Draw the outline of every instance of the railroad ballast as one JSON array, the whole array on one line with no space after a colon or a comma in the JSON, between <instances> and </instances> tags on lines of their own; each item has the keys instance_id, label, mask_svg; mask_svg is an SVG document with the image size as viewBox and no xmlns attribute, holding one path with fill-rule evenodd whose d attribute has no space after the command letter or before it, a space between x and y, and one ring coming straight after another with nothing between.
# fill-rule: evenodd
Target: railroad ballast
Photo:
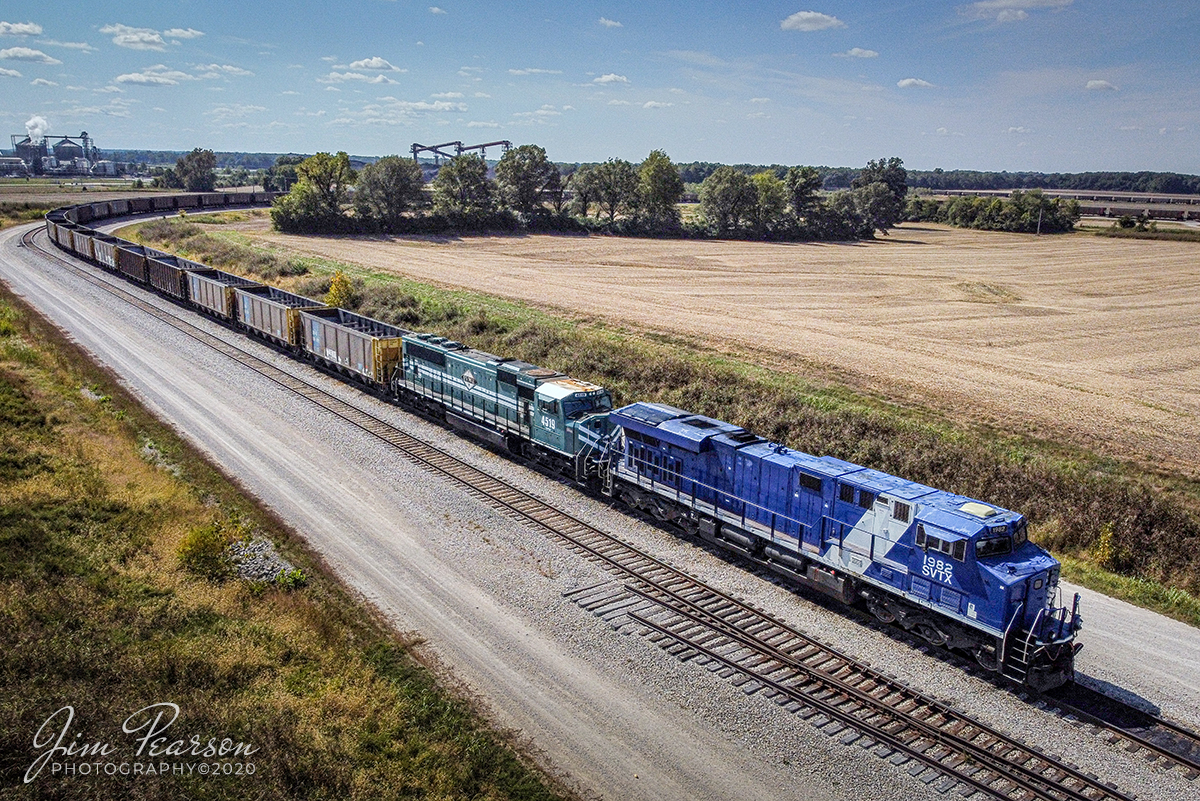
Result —
<instances>
[{"instance_id":1,"label":"railroad ballast","mask_svg":"<svg viewBox=\"0 0 1200 801\"><path fill-rule=\"evenodd\" d=\"M1059 562L1027 538L1028 524L1021 514L830 457L817 457L769 442L736 425L661 404L640 402L614 410L608 390L549 369L480 351L433 334L413 332L93 231L85 223L136 212L267 203L271 193L210 193L95 203L55 210L46 216L47 233L61 248L310 361L408 407L436 417L468 435L563 475L695 536L757 562L792 583L866 608L882 622L898 624L934 644L969 653L985 668L1039 692L1071 682L1081 620L1078 594L1069 607L1059 602Z\"/></svg>"}]
</instances>

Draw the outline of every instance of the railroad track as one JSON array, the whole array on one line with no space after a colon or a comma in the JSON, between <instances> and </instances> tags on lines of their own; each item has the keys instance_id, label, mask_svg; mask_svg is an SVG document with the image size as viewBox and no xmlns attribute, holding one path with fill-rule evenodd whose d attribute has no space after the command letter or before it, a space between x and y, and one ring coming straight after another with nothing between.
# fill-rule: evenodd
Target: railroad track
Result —
<instances>
[{"instance_id":1,"label":"railroad track","mask_svg":"<svg viewBox=\"0 0 1200 801\"><path fill-rule=\"evenodd\" d=\"M613 578L569 593L574 602L621 627L633 628L680 659L698 661L722 673L747 692L761 692L847 744L856 743L942 789L999 799L1065 801L1125 801L1132 797L1060 760L1041 753L817 641L790 626L499 479L485 473L303 379L297 377L145 300L125 288L125 282L86 268L34 242L36 230L25 234L23 242L75 271L90 282L379 439L425 469L450 480L492 508L565 544L570 549L602 567Z\"/></svg>"}]
</instances>

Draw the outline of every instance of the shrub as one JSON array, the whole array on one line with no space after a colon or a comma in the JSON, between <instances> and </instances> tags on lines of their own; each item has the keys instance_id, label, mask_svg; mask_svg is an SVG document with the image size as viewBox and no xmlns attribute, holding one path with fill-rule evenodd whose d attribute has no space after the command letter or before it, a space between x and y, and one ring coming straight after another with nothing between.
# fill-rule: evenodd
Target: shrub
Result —
<instances>
[{"instance_id":1,"label":"shrub","mask_svg":"<svg viewBox=\"0 0 1200 801\"><path fill-rule=\"evenodd\" d=\"M181 564L186 570L211 581L222 581L233 575L234 564L230 547L234 542L244 538L245 534L242 526L234 522L218 521L194 528L185 536L178 549L177 554Z\"/></svg>"}]
</instances>

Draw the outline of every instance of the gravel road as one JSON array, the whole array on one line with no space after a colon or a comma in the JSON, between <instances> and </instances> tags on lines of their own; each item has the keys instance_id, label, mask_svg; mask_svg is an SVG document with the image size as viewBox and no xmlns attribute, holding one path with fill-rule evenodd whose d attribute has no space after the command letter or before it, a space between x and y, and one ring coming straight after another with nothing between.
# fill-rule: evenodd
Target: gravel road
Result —
<instances>
[{"instance_id":1,"label":"gravel road","mask_svg":"<svg viewBox=\"0 0 1200 801\"><path fill-rule=\"evenodd\" d=\"M622 635L563 596L607 576L543 536L516 525L454 487L410 465L381 443L190 339L85 283L17 244L23 228L0 233L0 278L115 372L136 395L298 531L350 587L381 610L400 630L417 632L452 676L481 698L499 724L519 731L546 765L567 775L591 796L614 799L872 799L941 797L935 787L855 745L847 745L762 698L745 695L724 679L694 664L680 663L641 637ZM1039 707L995 689L922 649L872 630L696 548L270 351L255 347L260 356L525 489L857 656L1087 769L1144 798L1188 797L1197 790L1177 772L1155 768ZM1195 667L1200 661L1200 632L1089 593L1084 609L1088 624L1080 667L1089 680L1118 686L1178 719L1200 727L1200 696ZM204 327L241 343L242 338L206 321Z\"/></svg>"}]
</instances>

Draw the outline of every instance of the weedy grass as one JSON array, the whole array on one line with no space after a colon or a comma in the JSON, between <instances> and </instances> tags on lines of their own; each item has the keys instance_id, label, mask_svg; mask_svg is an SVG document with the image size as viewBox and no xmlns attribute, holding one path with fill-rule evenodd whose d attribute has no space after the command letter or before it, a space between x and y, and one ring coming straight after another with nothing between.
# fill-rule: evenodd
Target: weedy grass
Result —
<instances>
[{"instance_id":1,"label":"weedy grass","mask_svg":"<svg viewBox=\"0 0 1200 801\"><path fill-rule=\"evenodd\" d=\"M1126 239L1138 239L1168 241L1200 242L1200 231L1168 228L1153 230L1145 230L1127 229L1113 226L1094 231L1096 236Z\"/></svg>"},{"instance_id":2,"label":"weedy grass","mask_svg":"<svg viewBox=\"0 0 1200 801\"><path fill-rule=\"evenodd\" d=\"M565 797L517 755L508 740L483 723L470 702L442 688L414 655L414 648L353 600L276 520L243 498L233 486L58 333L0 292L0 340L21 340L28 360L0 354L0 775L4 797L172 799L367 799L410 798L548 799ZM220 777L170 773L160 776L54 775L48 767L29 785L22 778L39 753L32 744L42 722L66 704L76 708L74 732L119 746L115 761L133 761L132 738L121 732L122 720L148 703L173 702L182 708L170 735L251 743L254 775ZM179 565L180 548L205 530L221 541L227 533L212 527L215 512L267 531L302 572L287 590L202 578ZM175 757L166 761L200 763L201 757ZM153 442L154 459L145 458L146 442Z\"/></svg>"},{"instance_id":3,"label":"weedy grass","mask_svg":"<svg viewBox=\"0 0 1200 801\"><path fill-rule=\"evenodd\" d=\"M56 207L34 202L8 201L0 201L0 230L11 226L42 219L48 211Z\"/></svg>"},{"instance_id":4,"label":"weedy grass","mask_svg":"<svg viewBox=\"0 0 1200 801\"><path fill-rule=\"evenodd\" d=\"M487 351L547 366L610 388L617 405L638 400L663 402L736 423L776 442L819 455L826 454L1026 513L1036 540L1062 557L1072 557L1095 568L1078 576L1121 594L1135 586L1097 578L1102 575L1123 576L1162 587L1162 594L1140 592L1119 596L1185 620L1175 605L1154 600L1173 589L1200 594L1200 484L1178 476L1159 475L1142 466L1099 456L1080 447L978 426L958 425L934 414L849 389L814 368L815 380L802 375L794 362L786 370L774 369L769 354L721 352L688 340L632 330L591 319L575 318L471 291L440 288L355 265L321 258L297 257L310 274L282 278L281 287L322 300L334 271L340 269L353 280L352 310L410 329L432 331ZM243 238L237 245L249 253L266 251ZM1106 539L1099 559L1096 554L1103 533Z\"/></svg>"}]
</instances>

